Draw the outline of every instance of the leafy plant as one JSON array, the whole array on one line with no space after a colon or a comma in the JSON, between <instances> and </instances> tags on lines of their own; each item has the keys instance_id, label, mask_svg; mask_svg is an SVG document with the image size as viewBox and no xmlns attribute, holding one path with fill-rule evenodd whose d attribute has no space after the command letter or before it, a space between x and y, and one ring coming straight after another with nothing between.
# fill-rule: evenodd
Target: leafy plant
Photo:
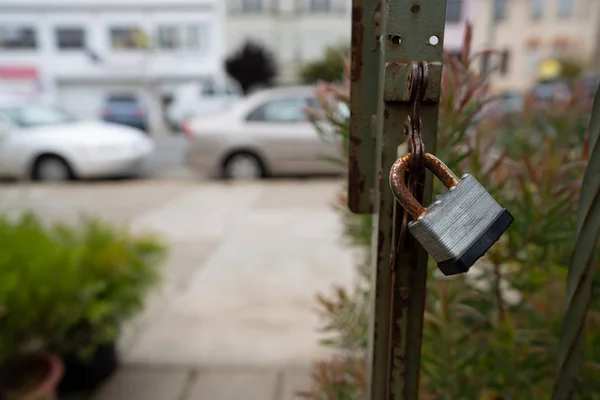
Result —
<instances>
[{"instance_id":1,"label":"leafy plant","mask_svg":"<svg viewBox=\"0 0 600 400\"><path fill-rule=\"evenodd\" d=\"M64 225L44 225L33 213L27 213L15 219L0 215L0 241L3 247L0 257L0 363L29 352L51 352L57 354L76 352L85 355L93 351L97 345L113 340L117 334L120 323L142 309L144 297L158 281L159 275L157 268L167 249L153 237L135 236L92 219L86 219L74 228Z\"/></svg>"},{"instance_id":2,"label":"leafy plant","mask_svg":"<svg viewBox=\"0 0 600 400\"><path fill-rule=\"evenodd\" d=\"M577 98L570 104L542 109L527 106L519 118L507 120L480 117L483 106L492 99L488 91L486 76L478 75L471 66L482 53L470 55L470 28L466 31L463 53L458 57L447 55L442 81L437 155L455 172L471 172L515 218L515 222L498 243L466 275L441 277L432 261L429 271L422 355L422 398L443 399L549 399L556 372L556 354L561 322L565 308L565 282L574 239L576 235L577 203L583 174L588 158L586 127L589 119L589 104ZM362 278L358 286L351 289L337 288L333 295L319 295L326 336L325 344L334 346L351 359L365 358L371 293L370 274L371 217L349 213L344 195L340 195L337 207L343 217L349 244L365 249L365 259L357 266ZM598 301L594 295L586 329L585 363L578 389L579 399L595 399L600 391L600 369L597 364L600 339ZM365 388L357 381L352 395L340 395L329 387L336 384L334 380L325 380L330 374L320 372L308 397L318 399L364 398ZM349 92L346 86L318 85L317 91L319 98L346 101ZM323 113L341 137L348 138L348 123L335 117L330 108ZM327 366L336 371L340 364L332 361L318 364L314 373ZM435 183L435 192L445 190L440 183ZM326 110L330 101L323 101ZM349 382L340 383L345 389Z\"/></svg>"},{"instance_id":3,"label":"leafy plant","mask_svg":"<svg viewBox=\"0 0 600 400\"><path fill-rule=\"evenodd\" d=\"M272 54L264 47L251 41L246 41L240 50L228 57L225 63L225 67L226 71L230 76L238 81L245 95L254 87L260 85L271 85L277 73L276 65Z\"/></svg>"},{"instance_id":4,"label":"leafy plant","mask_svg":"<svg viewBox=\"0 0 600 400\"><path fill-rule=\"evenodd\" d=\"M336 82L342 79L344 71L344 56L347 52L347 47L328 47L324 53L322 59L307 63L300 68L299 75L303 83L308 84L316 83L320 81L332 82Z\"/></svg>"}]
</instances>

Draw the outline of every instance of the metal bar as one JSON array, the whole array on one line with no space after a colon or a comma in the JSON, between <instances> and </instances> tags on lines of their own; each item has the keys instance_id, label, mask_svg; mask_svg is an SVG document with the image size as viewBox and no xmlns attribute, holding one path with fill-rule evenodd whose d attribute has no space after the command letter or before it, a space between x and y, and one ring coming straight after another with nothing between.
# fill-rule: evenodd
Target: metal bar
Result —
<instances>
[{"instance_id":1,"label":"metal bar","mask_svg":"<svg viewBox=\"0 0 600 400\"><path fill-rule=\"evenodd\" d=\"M552 400L569 400L575 396L582 363L584 346L586 317L589 310L592 297L597 261L596 253L598 240L600 235L600 181L598 174L600 165L600 90L596 90L589 128L589 135L590 155L584 176L579 202L579 208L577 226L577 236L570 264L567 282L567 308L562 325L562 329L558 347L558 371L553 390Z\"/></svg>"},{"instance_id":2,"label":"metal bar","mask_svg":"<svg viewBox=\"0 0 600 400\"><path fill-rule=\"evenodd\" d=\"M427 152L435 154L437 134L438 106L445 19L446 0L388 0L384 12L386 28L384 55L386 64L383 91L384 103L382 132L378 144L380 170L377 188L379 197L377 207L378 214L375 219L374 290L372 334L369 398L373 400L390 399L414 400L419 398L419 387L422 332L428 256L410 235L406 235L402 253L393 258L396 248L394 227L402 220L404 211L399 207L389 186L389 170L398 156L398 147L404 140L403 127L410 111L410 105L406 102L411 63L417 61L430 62L432 67L425 101L420 110L423 122L423 138ZM416 199L427 202L431 199L432 177L428 172L419 183L419 187L424 188L423 193ZM436 40L434 44L429 43L433 36Z\"/></svg>"},{"instance_id":3,"label":"metal bar","mask_svg":"<svg viewBox=\"0 0 600 400\"><path fill-rule=\"evenodd\" d=\"M380 93L381 80L375 79L382 69L382 47L379 38L381 34L381 4L381 0L353 0L352 19L351 70L350 85L351 95L350 102L351 108L349 142L349 163L348 206L352 212L362 214L374 213L375 182L376 178L374 160L377 130L377 117L378 107L381 98Z\"/></svg>"}]
</instances>

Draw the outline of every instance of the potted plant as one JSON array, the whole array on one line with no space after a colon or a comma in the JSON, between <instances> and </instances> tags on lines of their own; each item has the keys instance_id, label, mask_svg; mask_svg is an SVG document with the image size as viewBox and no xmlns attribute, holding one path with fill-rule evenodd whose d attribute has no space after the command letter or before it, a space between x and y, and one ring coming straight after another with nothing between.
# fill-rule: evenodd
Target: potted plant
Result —
<instances>
[{"instance_id":1,"label":"potted plant","mask_svg":"<svg viewBox=\"0 0 600 400\"><path fill-rule=\"evenodd\" d=\"M60 381L78 376L77 367L84 366L88 372L100 369L92 366L100 348L111 348L118 334L120 323L142 309L144 296L158 280L157 266L166 252L164 248L155 238L131 235L127 232L90 219L74 226L43 224L34 214L28 213L13 219L0 215L0 242L3 248L0 258L0 397L4 400L39 400L54 399L56 389ZM104 368L103 378L111 372ZM116 358L110 364L116 364Z\"/></svg>"},{"instance_id":2,"label":"potted plant","mask_svg":"<svg viewBox=\"0 0 600 400\"><path fill-rule=\"evenodd\" d=\"M65 331L81 317L86 294L80 287L82 272L71 252L57 246L41 223L29 213L14 221L4 216L0 217L0 242L3 246L0 258L0 397L7 400L53 399L55 389L62 376L62 364L57 354L65 343Z\"/></svg>"},{"instance_id":3,"label":"potted plant","mask_svg":"<svg viewBox=\"0 0 600 400\"><path fill-rule=\"evenodd\" d=\"M125 229L119 229L91 218L84 218L77 227L57 225L55 229L64 246L79 249L79 259L81 267L86 270L86 278L94 291L94 295L78 322L71 328L67 334L72 346L61 354L65 364L65 374L59 388L61 394L91 390L108 378L118 367L118 357L116 342L121 324L142 310L147 293L155 286L159 279L158 267L166 257L166 247L152 235L132 235Z\"/></svg>"}]
</instances>

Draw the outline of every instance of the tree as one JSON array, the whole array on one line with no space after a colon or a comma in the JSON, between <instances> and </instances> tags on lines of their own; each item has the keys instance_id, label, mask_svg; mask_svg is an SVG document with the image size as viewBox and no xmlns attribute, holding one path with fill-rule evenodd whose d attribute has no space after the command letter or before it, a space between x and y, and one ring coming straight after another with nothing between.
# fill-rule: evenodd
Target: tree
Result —
<instances>
[{"instance_id":1,"label":"tree","mask_svg":"<svg viewBox=\"0 0 600 400\"><path fill-rule=\"evenodd\" d=\"M247 40L244 45L236 52L227 58L225 62L225 68L228 75L237 80L246 94L255 86L263 84L268 86L271 85L273 80L276 76L276 65L272 53L259 44Z\"/></svg>"},{"instance_id":2,"label":"tree","mask_svg":"<svg viewBox=\"0 0 600 400\"><path fill-rule=\"evenodd\" d=\"M344 46L339 47L330 47L326 49L322 58L322 59L305 64L299 72L300 77L303 83L308 84L315 83L319 81L334 82L338 81L342 78L344 70L344 56L348 49Z\"/></svg>"}]
</instances>

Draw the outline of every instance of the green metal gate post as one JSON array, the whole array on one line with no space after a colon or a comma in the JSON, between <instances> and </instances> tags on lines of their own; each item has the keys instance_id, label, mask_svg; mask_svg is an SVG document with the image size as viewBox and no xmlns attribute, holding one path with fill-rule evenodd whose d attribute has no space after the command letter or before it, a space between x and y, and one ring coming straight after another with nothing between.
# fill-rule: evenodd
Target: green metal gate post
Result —
<instances>
[{"instance_id":1,"label":"green metal gate post","mask_svg":"<svg viewBox=\"0 0 600 400\"><path fill-rule=\"evenodd\" d=\"M423 124L422 134L426 152L435 154L445 20L446 0L354 0L353 7L349 190L349 200L352 211L360 213L374 213L373 262L373 304L369 346L369 377L368 400L418 400L421 357L421 348L428 256L410 235L405 236L401 254L395 254L398 236L394 228L403 217L403 211L398 205L389 187L389 171L398 154L398 146L405 141L404 126L410 111L410 85L413 62L425 62L429 73L428 85L420 109ZM432 179L431 172L418 184L423 189L422 200L426 203L431 199Z\"/></svg>"}]
</instances>

